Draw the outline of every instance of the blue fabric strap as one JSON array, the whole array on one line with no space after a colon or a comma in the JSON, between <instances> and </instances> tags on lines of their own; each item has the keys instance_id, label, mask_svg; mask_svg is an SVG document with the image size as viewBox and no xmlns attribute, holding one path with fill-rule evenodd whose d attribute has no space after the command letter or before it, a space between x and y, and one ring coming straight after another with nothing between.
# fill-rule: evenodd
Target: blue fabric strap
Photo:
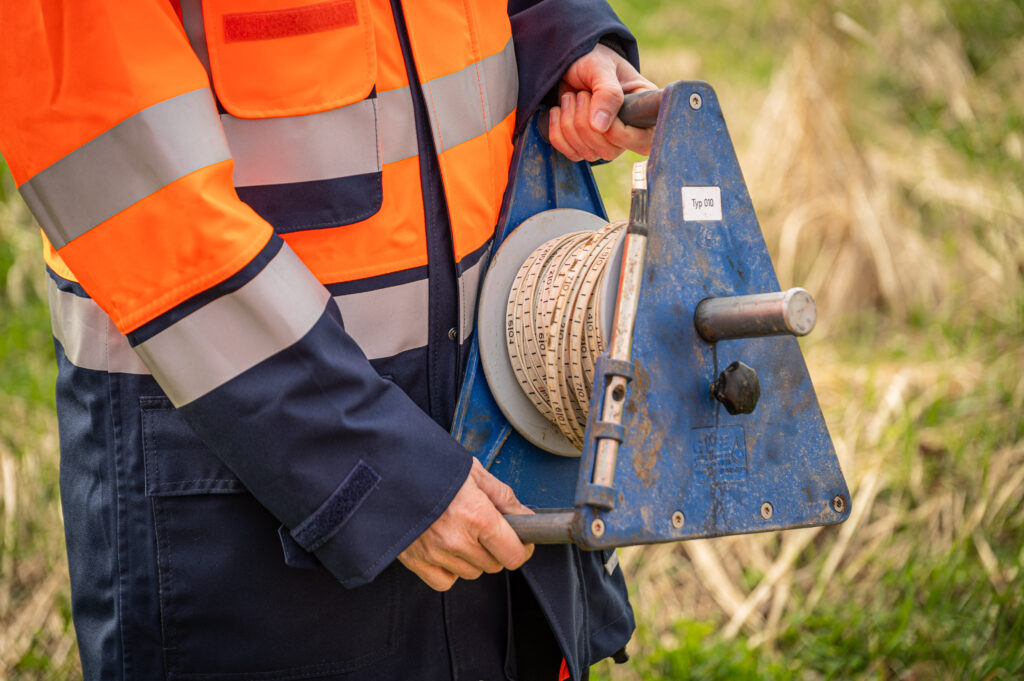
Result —
<instances>
[{"instance_id":1,"label":"blue fabric strap","mask_svg":"<svg viewBox=\"0 0 1024 681\"><path fill-rule=\"evenodd\" d=\"M312 514L298 526L292 530L292 536L299 545L307 551L312 552L316 550L329 540L344 524L363 501L378 484L382 478L367 464L361 459L354 468L327 500Z\"/></svg>"}]
</instances>

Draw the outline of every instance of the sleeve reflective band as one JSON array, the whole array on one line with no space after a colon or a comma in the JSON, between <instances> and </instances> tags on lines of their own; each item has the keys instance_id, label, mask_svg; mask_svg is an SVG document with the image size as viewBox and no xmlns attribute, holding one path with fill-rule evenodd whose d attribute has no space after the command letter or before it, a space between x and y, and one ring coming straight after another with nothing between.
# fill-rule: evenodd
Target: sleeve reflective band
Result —
<instances>
[{"instance_id":1,"label":"sleeve reflective band","mask_svg":"<svg viewBox=\"0 0 1024 681\"><path fill-rule=\"evenodd\" d=\"M244 286L211 302L135 347L174 405L180 407L204 395L303 338L323 314L330 295L292 250L285 245L260 273Z\"/></svg>"},{"instance_id":2,"label":"sleeve reflective band","mask_svg":"<svg viewBox=\"0 0 1024 681\"><path fill-rule=\"evenodd\" d=\"M53 246L58 249L125 209L178 179L204 167L230 159L230 155L210 89L204 88L180 95L146 108L80 147L30 179L19 188L28 206L36 217Z\"/></svg>"}]
</instances>

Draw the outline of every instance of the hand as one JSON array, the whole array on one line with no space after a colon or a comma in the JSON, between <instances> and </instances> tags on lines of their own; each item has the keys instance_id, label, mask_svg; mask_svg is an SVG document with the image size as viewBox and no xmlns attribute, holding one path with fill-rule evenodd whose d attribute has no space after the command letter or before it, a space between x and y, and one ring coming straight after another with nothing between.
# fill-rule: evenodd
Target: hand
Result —
<instances>
[{"instance_id":1,"label":"hand","mask_svg":"<svg viewBox=\"0 0 1024 681\"><path fill-rule=\"evenodd\" d=\"M442 515L418 538L398 556L399 560L433 589L443 591L450 589L458 578L475 579L484 572L496 573L504 569L517 569L533 554L534 544L523 544L509 524L502 518L503 513L533 513L516 499L513 491L483 468L479 461L474 459L473 466L467 479Z\"/></svg>"},{"instance_id":2,"label":"hand","mask_svg":"<svg viewBox=\"0 0 1024 681\"><path fill-rule=\"evenodd\" d=\"M550 110L548 131L550 143L572 161L612 160L627 149L647 156L650 152L654 129L643 129L625 125L616 117L626 93L656 89L655 85L639 74L630 63L609 47L599 44L591 52L574 62L568 69L559 86L560 105Z\"/></svg>"}]
</instances>

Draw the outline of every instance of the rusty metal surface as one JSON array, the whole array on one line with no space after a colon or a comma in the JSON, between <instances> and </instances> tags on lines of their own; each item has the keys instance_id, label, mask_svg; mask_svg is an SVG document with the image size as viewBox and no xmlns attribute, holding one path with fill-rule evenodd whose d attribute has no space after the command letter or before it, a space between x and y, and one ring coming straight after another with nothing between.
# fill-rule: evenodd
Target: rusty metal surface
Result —
<instances>
[{"instance_id":1,"label":"rusty metal surface","mask_svg":"<svg viewBox=\"0 0 1024 681\"><path fill-rule=\"evenodd\" d=\"M714 90L706 83L678 83L667 87L648 171L650 195L649 241L633 347L636 377L628 389L624 439L614 480L619 502L613 510L581 508L580 531L583 545L594 548L772 530L840 522L849 516L849 502L838 512L831 500L849 495L796 339L788 336L707 342L698 335L692 319L698 302L707 298L779 291L779 286ZM709 387L722 370L736 360L756 369L763 393L753 413L731 415L710 394ZM684 219L685 187L720 188L721 219ZM604 521L600 538L587 530L593 517ZM680 528L672 517L678 510L686 519ZM692 94L700 96L701 106L694 110ZM766 502L773 509L769 515L761 512ZM588 465L586 448L580 470Z\"/></svg>"},{"instance_id":2,"label":"rusty metal surface","mask_svg":"<svg viewBox=\"0 0 1024 681\"><path fill-rule=\"evenodd\" d=\"M707 342L698 335L692 318L697 304L706 298L773 292L780 290L714 91L706 83L677 83L666 88L648 172L650 196L649 236L632 351L633 377L628 386L623 421L625 431L614 473L614 489L590 485L595 453L592 428L601 411L608 376L597 375L583 455L579 463L538 450L509 428L489 393L473 348L453 433L530 506L557 510L573 506L571 540L589 549L829 524L846 520L852 506L797 340L789 336ZM497 240L535 212L557 207L573 207L604 215L588 166L569 162L551 150L532 124L516 149L512 184ZM763 393L753 413L730 415L710 394L709 386L724 368L738 360L756 369ZM721 219L683 219L684 188L719 188Z\"/></svg>"}]
</instances>

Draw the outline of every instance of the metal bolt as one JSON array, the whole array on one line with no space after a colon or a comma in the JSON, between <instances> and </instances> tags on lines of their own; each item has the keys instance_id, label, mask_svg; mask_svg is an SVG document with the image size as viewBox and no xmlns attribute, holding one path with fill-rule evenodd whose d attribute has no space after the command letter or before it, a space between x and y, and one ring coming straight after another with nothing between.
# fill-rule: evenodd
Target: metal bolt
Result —
<instances>
[{"instance_id":1,"label":"metal bolt","mask_svg":"<svg viewBox=\"0 0 1024 681\"><path fill-rule=\"evenodd\" d=\"M756 371L752 368L740 361L733 361L715 380L710 386L711 395L724 405L729 414L733 415L753 413L760 396L760 385Z\"/></svg>"},{"instance_id":2,"label":"metal bolt","mask_svg":"<svg viewBox=\"0 0 1024 681\"><path fill-rule=\"evenodd\" d=\"M591 524L591 530L592 534L596 537L602 537L605 531L605 526L602 520L596 517Z\"/></svg>"},{"instance_id":3,"label":"metal bolt","mask_svg":"<svg viewBox=\"0 0 1024 681\"><path fill-rule=\"evenodd\" d=\"M832 502L832 506L836 513L844 513L846 506L846 502L843 496L838 495L833 498Z\"/></svg>"},{"instance_id":4,"label":"metal bolt","mask_svg":"<svg viewBox=\"0 0 1024 681\"><path fill-rule=\"evenodd\" d=\"M694 110L699 110L702 106L702 98L700 94L695 92L690 95L689 100L690 107Z\"/></svg>"},{"instance_id":5,"label":"metal bolt","mask_svg":"<svg viewBox=\"0 0 1024 681\"><path fill-rule=\"evenodd\" d=\"M773 508L772 504L768 502L764 502L761 506L760 511L762 518L766 520L770 520L773 515Z\"/></svg>"},{"instance_id":6,"label":"metal bolt","mask_svg":"<svg viewBox=\"0 0 1024 681\"><path fill-rule=\"evenodd\" d=\"M454 341L456 340L458 336L458 332L456 328L452 327L453 328L450 328L448 332L448 336L449 340Z\"/></svg>"},{"instance_id":7,"label":"metal bolt","mask_svg":"<svg viewBox=\"0 0 1024 681\"><path fill-rule=\"evenodd\" d=\"M672 515L671 520L673 528L680 529L684 526L685 520L684 514L680 511L676 510Z\"/></svg>"}]
</instances>

